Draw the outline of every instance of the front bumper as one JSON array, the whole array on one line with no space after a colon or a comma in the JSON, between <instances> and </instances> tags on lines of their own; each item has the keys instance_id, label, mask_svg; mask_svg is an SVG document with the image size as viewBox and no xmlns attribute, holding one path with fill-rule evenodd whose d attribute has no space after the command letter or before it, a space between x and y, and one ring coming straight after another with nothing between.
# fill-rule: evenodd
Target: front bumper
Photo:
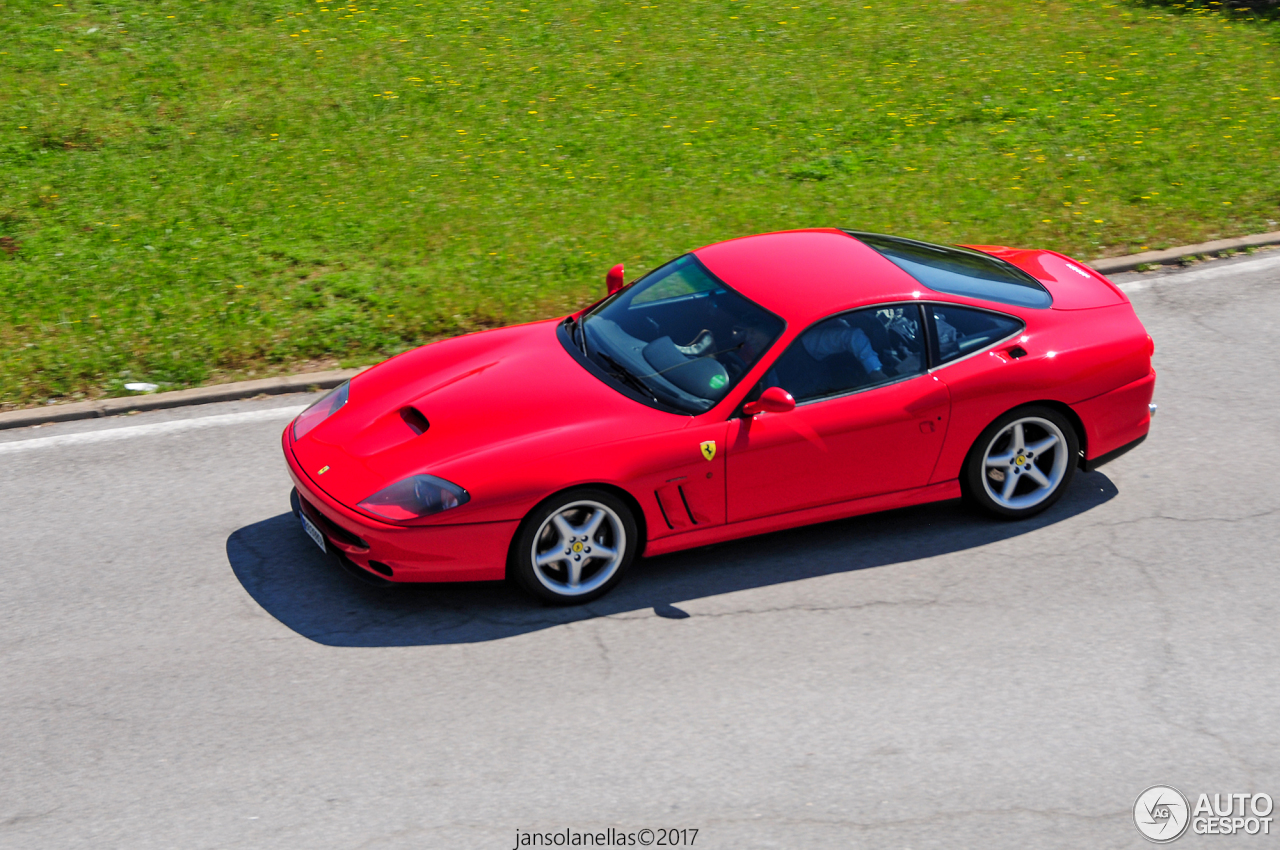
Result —
<instances>
[{"instance_id":1,"label":"front bumper","mask_svg":"<svg viewBox=\"0 0 1280 850\"><path fill-rule=\"evenodd\" d=\"M375 578L394 583L498 580L505 577L508 550L519 523L515 520L499 522L405 527L377 522L364 517L331 498L312 482L299 467L291 446L291 430L287 427L282 439L285 458L299 498L299 507L322 532L328 546L351 564Z\"/></svg>"}]
</instances>

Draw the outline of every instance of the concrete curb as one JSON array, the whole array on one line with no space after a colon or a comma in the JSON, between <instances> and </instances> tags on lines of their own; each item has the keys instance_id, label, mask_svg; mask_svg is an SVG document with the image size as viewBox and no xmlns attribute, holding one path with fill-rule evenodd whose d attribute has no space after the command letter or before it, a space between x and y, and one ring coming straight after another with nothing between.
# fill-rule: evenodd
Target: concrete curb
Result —
<instances>
[{"instance_id":1,"label":"concrete curb","mask_svg":"<svg viewBox=\"0 0 1280 850\"><path fill-rule=\"evenodd\" d=\"M1157 265L1176 262L1184 258L1199 255L1210 255L1222 252L1280 244L1280 231L1178 247L1160 251L1152 251L1120 257L1102 259L1088 263L1090 267L1103 274L1111 274L1135 270L1142 265Z\"/></svg>"},{"instance_id":2,"label":"concrete curb","mask_svg":"<svg viewBox=\"0 0 1280 850\"><path fill-rule=\"evenodd\" d=\"M57 422L104 417L132 412L174 408L192 405L239 400L265 394L273 395L333 388L357 374L363 369L349 369L317 372L209 386L169 392L47 406L0 413L0 430Z\"/></svg>"},{"instance_id":3,"label":"concrete curb","mask_svg":"<svg viewBox=\"0 0 1280 850\"><path fill-rule=\"evenodd\" d=\"M362 368L308 373L124 398L116 398L47 406L0 413L0 430L58 422L101 417L139 411L166 409L191 405L239 400L263 394L271 395L331 388L359 373ZM1280 231L1197 244L1121 257L1102 259L1087 264L1104 275L1135 270L1142 265L1156 265L1176 262L1186 257L1280 244Z\"/></svg>"}]
</instances>

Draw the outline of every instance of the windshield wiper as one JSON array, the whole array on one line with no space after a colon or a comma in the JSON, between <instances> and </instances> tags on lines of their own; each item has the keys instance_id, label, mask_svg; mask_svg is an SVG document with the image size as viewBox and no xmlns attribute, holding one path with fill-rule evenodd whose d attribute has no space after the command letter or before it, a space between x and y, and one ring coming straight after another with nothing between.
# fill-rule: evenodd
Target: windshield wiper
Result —
<instances>
[{"instance_id":1,"label":"windshield wiper","mask_svg":"<svg viewBox=\"0 0 1280 850\"><path fill-rule=\"evenodd\" d=\"M595 355L610 366L609 373L619 381L635 389L656 402L660 401L649 387L638 377L629 371L613 358L601 351L597 351Z\"/></svg>"},{"instance_id":2,"label":"windshield wiper","mask_svg":"<svg viewBox=\"0 0 1280 850\"><path fill-rule=\"evenodd\" d=\"M582 329L582 321L573 319L573 315L563 322L568 325L568 336L576 346L582 349L582 355L586 356L586 330ZM581 336L581 342L578 341Z\"/></svg>"}]
</instances>

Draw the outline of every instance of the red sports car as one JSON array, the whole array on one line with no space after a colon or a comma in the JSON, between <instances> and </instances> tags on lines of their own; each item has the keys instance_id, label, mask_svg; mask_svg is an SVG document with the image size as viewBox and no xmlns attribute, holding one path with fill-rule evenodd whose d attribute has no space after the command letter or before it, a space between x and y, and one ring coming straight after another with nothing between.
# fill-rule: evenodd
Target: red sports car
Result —
<instances>
[{"instance_id":1,"label":"red sports car","mask_svg":"<svg viewBox=\"0 0 1280 850\"><path fill-rule=\"evenodd\" d=\"M1042 511L1063 495L1077 467L1091 470L1142 442L1152 421L1153 344L1124 294L1102 276L1058 253L991 246L951 247L871 233L816 229L746 237L695 249L623 287L621 266L609 273L609 296L572 316L457 337L410 350L358 375L301 413L283 432L283 451L296 486L295 511L313 540L368 577L393 583L513 578L538 597L556 603L588 602L613 588L636 558L854 515L964 496L997 515L1016 519Z\"/></svg>"}]
</instances>

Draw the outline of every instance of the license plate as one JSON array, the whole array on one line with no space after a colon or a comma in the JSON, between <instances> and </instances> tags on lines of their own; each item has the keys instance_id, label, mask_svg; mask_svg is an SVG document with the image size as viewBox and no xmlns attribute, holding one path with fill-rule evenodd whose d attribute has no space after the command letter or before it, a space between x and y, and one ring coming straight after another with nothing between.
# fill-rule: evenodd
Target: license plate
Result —
<instances>
[{"instance_id":1,"label":"license plate","mask_svg":"<svg viewBox=\"0 0 1280 850\"><path fill-rule=\"evenodd\" d=\"M313 524L305 514L300 513L299 517L305 531L313 540L321 550L323 552L327 552L325 538L318 528Z\"/></svg>"}]
</instances>

